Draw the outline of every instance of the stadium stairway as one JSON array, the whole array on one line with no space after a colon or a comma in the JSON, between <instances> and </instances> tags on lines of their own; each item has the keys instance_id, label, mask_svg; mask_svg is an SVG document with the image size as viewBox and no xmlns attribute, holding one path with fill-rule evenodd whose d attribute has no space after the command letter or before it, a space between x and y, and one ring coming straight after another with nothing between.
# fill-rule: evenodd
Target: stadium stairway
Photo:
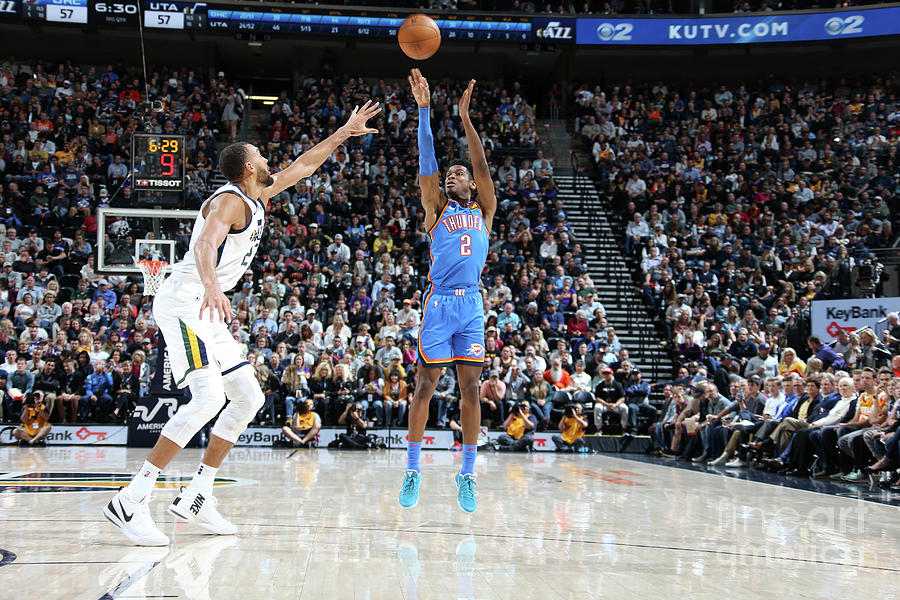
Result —
<instances>
[{"instance_id":1,"label":"stadium stairway","mask_svg":"<svg viewBox=\"0 0 900 600\"><path fill-rule=\"evenodd\" d=\"M660 339L655 326L645 308L633 282L632 275L613 229L617 224L591 180L586 176L554 175L555 180L576 240L581 243L586 256L588 271L596 287L599 300L605 308L608 322L614 327L621 343L629 351L630 359L644 374L644 380L652 383L672 379L674 365L666 350L658 344ZM650 401L661 401L661 395L655 389Z\"/></svg>"},{"instance_id":2,"label":"stadium stairway","mask_svg":"<svg viewBox=\"0 0 900 600\"><path fill-rule=\"evenodd\" d=\"M538 149L543 150L545 158L551 160L555 175L572 175L570 152L571 137L566 129L565 122L561 120L538 119L534 121L539 135Z\"/></svg>"}]
</instances>

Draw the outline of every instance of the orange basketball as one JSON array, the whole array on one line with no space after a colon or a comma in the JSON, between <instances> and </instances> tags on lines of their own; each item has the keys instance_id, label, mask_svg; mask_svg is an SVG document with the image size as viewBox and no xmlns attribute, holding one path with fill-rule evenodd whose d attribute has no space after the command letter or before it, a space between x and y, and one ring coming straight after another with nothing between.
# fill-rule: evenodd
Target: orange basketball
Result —
<instances>
[{"instance_id":1,"label":"orange basketball","mask_svg":"<svg viewBox=\"0 0 900 600\"><path fill-rule=\"evenodd\" d=\"M441 42L441 36L440 29L432 18L423 14L412 14L403 22L398 31L397 38L402 51L408 56L416 60L424 60L429 58L437 52Z\"/></svg>"}]
</instances>

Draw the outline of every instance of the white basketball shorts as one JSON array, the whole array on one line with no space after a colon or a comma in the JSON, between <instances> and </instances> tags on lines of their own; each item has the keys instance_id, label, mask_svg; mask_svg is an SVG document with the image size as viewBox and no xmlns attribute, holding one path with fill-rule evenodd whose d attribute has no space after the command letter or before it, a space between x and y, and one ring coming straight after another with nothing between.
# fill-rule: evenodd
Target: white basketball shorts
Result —
<instances>
[{"instance_id":1,"label":"white basketball shorts","mask_svg":"<svg viewBox=\"0 0 900 600\"><path fill-rule=\"evenodd\" d=\"M246 359L225 322L214 314L213 321L209 321L209 310L204 312L205 319L200 319L200 308L204 292L203 286L195 282L181 281L177 275L172 275L163 282L153 301L153 315L166 343L173 378L178 388L186 387L190 373L205 367L218 368L224 376L246 363Z\"/></svg>"}]
</instances>

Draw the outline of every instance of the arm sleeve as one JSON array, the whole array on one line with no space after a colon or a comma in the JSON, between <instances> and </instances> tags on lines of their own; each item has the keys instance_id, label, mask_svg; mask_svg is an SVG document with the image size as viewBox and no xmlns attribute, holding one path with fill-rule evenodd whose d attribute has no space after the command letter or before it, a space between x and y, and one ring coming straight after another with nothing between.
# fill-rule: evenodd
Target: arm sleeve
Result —
<instances>
[{"instance_id":1,"label":"arm sleeve","mask_svg":"<svg viewBox=\"0 0 900 600\"><path fill-rule=\"evenodd\" d=\"M419 107L418 137L419 159L419 174L425 176L429 176L438 172L438 165L435 157L433 136L431 131L430 122L430 108L423 108Z\"/></svg>"}]
</instances>

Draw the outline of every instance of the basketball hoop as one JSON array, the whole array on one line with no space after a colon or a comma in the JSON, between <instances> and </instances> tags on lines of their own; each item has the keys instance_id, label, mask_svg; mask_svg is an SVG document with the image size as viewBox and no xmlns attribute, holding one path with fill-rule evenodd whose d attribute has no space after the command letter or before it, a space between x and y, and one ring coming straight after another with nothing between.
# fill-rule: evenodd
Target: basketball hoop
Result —
<instances>
[{"instance_id":1,"label":"basketball hoop","mask_svg":"<svg viewBox=\"0 0 900 600\"><path fill-rule=\"evenodd\" d=\"M160 285L166 276L169 266L167 261L153 260L142 260L135 262L143 275L145 283L144 286L144 295L155 295Z\"/></svg>"}]
</instances>

